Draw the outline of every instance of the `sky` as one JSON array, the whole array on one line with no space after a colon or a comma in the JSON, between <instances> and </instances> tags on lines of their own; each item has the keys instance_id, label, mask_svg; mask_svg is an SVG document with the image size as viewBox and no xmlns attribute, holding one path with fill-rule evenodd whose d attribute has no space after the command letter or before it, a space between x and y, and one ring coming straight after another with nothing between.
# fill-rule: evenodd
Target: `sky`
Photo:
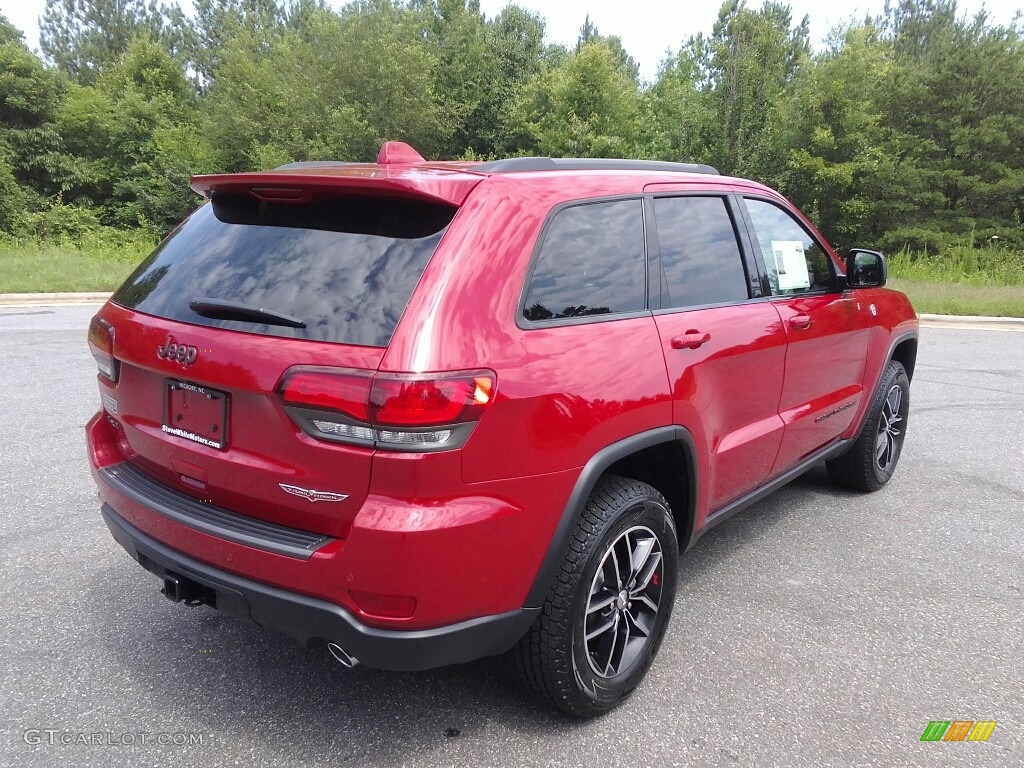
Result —
<instances>
[{"instance_id":1,"label":"sky","mask_svg":"<svg viewBox=\"0 0 1024 768\"><path fill-rule=\"evenodd\" d=\"M652 81L667 49L677 50L690 35L700 32L710 33L721 3L714 0L584 0L520 0L517 4L539 13L547 22L547 39L552 42L574 45L587 14L600 33L621 36L625 48L640 64L642 77ZM789 0L795 21L806 14L810 17L812 45L819 46L833 26L848 19L881 12L885 0ZM0 11L25 34L30 48L38 48L38 19L45 6L45 0L0 0ZM984 6L995 23L1008 23L1021 8L1023 0L959 0L958 7L961 13L972 15ZM481 0L481 8L488 17L494 17L507 4L507 0ZM750 7L760 7L758 0L749 0ZM342 4L337 0L333 0L332 5ZM184 0L183 7L191 4Z\"/></svg>"}]
</instances>

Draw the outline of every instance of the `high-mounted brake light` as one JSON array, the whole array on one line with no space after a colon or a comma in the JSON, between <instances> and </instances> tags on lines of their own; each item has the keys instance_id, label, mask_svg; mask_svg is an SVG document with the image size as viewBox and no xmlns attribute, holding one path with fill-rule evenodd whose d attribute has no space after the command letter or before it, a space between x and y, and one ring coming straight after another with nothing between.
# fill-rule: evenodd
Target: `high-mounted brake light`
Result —
<instances>
[{"instance_id":1,"label":"high-mounted brake light","mask_svg":"<svg viewBox=\"0 0 1024 768\"><path fill-rule=\"evenodd\" d=\"M283 187L253 186L249 188L250 193L262 200L271 201L296 202L302 200L307 194L302 188Z\"/></svg>"},{"instance_id":2,"label":"high-mounted brake light","mask_svg":"<svg viewBox=\"0 0 1024 768\"><path fill-rule=\"evenodd\" d=\"M290 416L308 433L317 438L403 450L438 450L459 447L465 442L474 425L495 397L496 375L488 370L429 374L398 374L361 372L342 369L315 369L299 368L287 373L278 390Z\"/></svg>"},{"instance_id":3,"label":"high-mounted brake light","mask_svg":"<svg viewBox=\"0 0 1024 768\"><path fill-rule=\"evenodd\" d=\"M100 374L113 383L117 383L119 370L118 362L114 356L113 350L114 342L114 329L109 323L95 315L91 321L88 334L88 341L91 352L96 362Z\"/></svg>"}]
</instances>

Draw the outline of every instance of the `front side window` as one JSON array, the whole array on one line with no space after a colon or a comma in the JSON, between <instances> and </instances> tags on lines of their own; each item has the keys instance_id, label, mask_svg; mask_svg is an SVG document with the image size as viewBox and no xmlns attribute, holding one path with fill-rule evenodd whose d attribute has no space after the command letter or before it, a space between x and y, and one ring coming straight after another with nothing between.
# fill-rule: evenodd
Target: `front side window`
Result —
<instances>
[{"instance_id":1,"label":"front side window","mask_svg":"<svg viewBox=\"0 0 1024 768\"><path fill-rule=\"evenodd\" d=\"M724 197L672 197L655 199L654 205L662 273L661 308L678 308L735 302L749 299L747 279L735 230Z\"/></svg>"},{"instance_id":2,"label":"front side window","mask_svg":"<svg viewBox=\"0 0 1024 768\"><path fill-rule=\"evenodd\" d=\"M562 209L555 214L544 235L529 284L522 316L530 322L639 311L646 307L644 230L641 199L632 199L576 205Z\"/></svg>"},{"instance_id":3,"label":"front side window","mask_svg":"<svg viewBox=\"0 0 1024 768\"><path fill-rule=\"evenodd\" d=\"M790 295L802 293L827 291L833 289L834 283L829 257L822 247L792 215L777 206L766 201L748 198L745 202L766 267L772 295Z\"/></svg>"}]
</instances>

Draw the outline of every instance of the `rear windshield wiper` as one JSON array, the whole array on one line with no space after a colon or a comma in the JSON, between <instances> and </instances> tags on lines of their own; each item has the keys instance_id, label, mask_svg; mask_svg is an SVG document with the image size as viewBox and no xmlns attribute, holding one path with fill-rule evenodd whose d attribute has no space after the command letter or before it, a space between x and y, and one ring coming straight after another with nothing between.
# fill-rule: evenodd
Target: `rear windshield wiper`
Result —
<instances>
[{"instance_id":1,"label":"rear windshield wiper","mask_svg":"<svg viewBox=\"0 0 1024 768\"><path fill-rule=\"evenodd\" d=\"M204 297L198 297L189 302L189 307L198 314L208 318L215 319L249 321L258 323L296 328L305 328L306 324L303 320L272 310L220 299Z\"/></svg>"}]
</instances>

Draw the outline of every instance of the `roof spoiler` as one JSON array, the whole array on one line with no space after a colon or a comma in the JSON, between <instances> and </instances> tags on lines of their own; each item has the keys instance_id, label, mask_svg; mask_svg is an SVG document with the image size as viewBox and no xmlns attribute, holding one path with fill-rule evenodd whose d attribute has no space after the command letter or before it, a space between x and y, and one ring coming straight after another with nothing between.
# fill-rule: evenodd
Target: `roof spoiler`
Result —
<instances>
[{"instance_id":1,"label":"roof spoiler","mask_svg":"<svg viewBox=\"0 0 1024 768\"><path fill-rule=\"evenodd\" d=\"M399 175L379 171L370 166L353 165L348 167L328 166L314 166L265 172L193 176L190 186L196 192L209 198L217 194L249 194L262 200L278 202L305 203L342 194L364 194L405 198L460 206L473 188L482 180L482 176L444 170L418 169L415 174Z\"/></svg>"},{"instance_id":2,"label":"roof spoiler","mask_svg":"<svg viewBox=\"0 0 1024 768\"><path fill-rule=\"evenodd\" d=\"M220 193L249 194L262 200L278 202L303 203L339 194L363 193L391 197L402 197L460 206L474 186L482 180L481 176L453 169L424 166L426 161L415 149L403 142L391 141L382 145L375 164L363 164L334 161L305 161L286 164L272 171L234 174L199 175L193 177L190 186L196 192L207 197Z\"/></svg>"}]
</instances>

